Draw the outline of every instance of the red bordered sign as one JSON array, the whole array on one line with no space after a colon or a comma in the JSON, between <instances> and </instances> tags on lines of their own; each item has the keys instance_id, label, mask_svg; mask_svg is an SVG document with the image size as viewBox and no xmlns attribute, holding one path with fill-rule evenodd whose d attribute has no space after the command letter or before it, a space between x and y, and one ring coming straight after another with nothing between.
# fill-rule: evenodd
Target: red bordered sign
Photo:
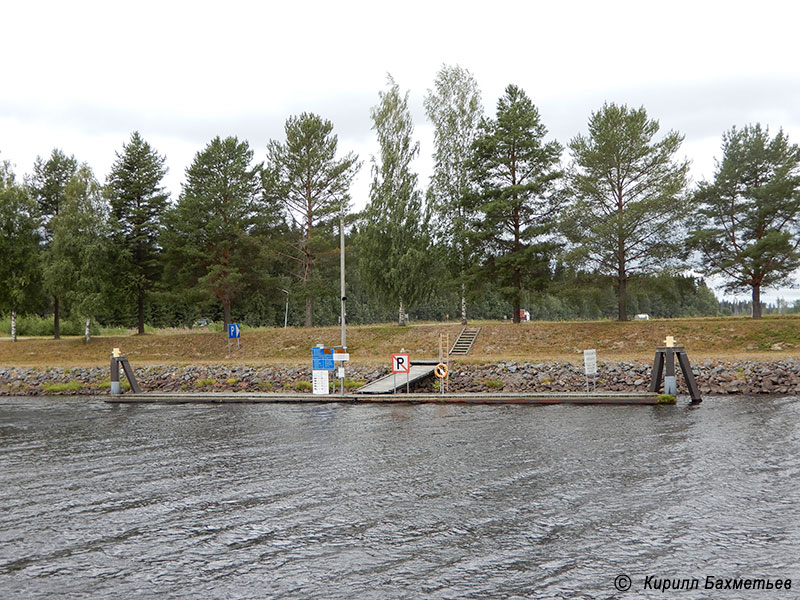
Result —
<instances>
[{"instance_id":1,"label":"red bordered sign","mask_svg":"<svg viewBox=\"0 0 800 600\"><path fill-rule=\"evenodd\" d=\"M392 354L392 373L410 373L410 354Z\"/></svg>"}]
</instances>

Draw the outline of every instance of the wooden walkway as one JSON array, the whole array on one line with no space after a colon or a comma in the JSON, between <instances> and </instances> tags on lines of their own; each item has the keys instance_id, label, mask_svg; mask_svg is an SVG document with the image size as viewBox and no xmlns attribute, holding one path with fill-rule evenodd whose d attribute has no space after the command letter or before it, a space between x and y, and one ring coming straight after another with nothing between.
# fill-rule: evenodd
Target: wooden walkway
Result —
<instances>
[{"instance_id":1,"label":"wooden walkway","mask_svg":"<svg viewBox=\"0 0 800 600\"><path fill-rule=\"evenodd\" d=\"M306 393L251 393L247 392L225 393L154 393L109 395L105 401L109 403L118 404L156 403L171 404L199 403L206 404L267 403L307 403L312 404L331 403L372 404L510 404L533 405L572 404L617 405L658 405L658 394L648 392L634 393L451 393L443 395L436 393L424 394L420 393L402 394L346 394L314 395Z\"/></svg>"},{"instance_id":2,"label":"wooden walkway","mask_svg":"<svg viewBox=\"0 0 800 600\"><path fill-rule=\"evenodd\" d=\"M406 388L407 383L409 385L427 377L432 376L437 362L432 360L432 364L421 364L412 362L409 374L403 373L389 374L379 379L369 383L355 390L355 394L389 394Z\"/></svg>"}]
</instances>

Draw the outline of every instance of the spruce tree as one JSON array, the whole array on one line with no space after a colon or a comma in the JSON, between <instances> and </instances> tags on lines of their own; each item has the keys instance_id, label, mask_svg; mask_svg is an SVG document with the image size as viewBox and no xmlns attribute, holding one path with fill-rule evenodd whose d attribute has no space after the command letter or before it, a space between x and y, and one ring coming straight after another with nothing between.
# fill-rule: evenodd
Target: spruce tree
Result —
<instances>
[{"instance_id":1,"label":"spruce tree","mask_svg":"<svg viewBox=\"0 0 800 600\"><path fill-rule=\"evenodd\" d=\"M167 171L164 156L158 154L137 132L133 132L128 143L123 145L122 152L117 154L106 183L106 193L111 209L111 223L117 276L115 285L125 305L135 304L138 334L144 334L145 308L151 291L160 278L162 270L160 255L160 236L163 228L162 217L168 205L169 196L162 183Z\"/></svg>"}]
</instances>

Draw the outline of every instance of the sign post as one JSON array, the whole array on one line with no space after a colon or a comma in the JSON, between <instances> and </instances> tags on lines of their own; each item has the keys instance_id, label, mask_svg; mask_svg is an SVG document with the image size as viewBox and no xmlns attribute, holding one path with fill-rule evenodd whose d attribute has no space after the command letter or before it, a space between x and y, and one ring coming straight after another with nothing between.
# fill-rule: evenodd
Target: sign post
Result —
<instances>
[{"instance_id":1,"label":"sign post","mask_svg":"<svg viewBox=\"0 0 800 600\"><path fill-rule=\"evenodd\" d=\"M586 392L589 393L589 375L593 375L593 388L596 393L596 382L597 366L596 349L590 349L588 350L584 350L584 361L586 384Z\"/></svg>"},{"instance_id":2,"label":"sign post","mask_svg":"<svg viewBox=\"0 0 800 600\"><path fill-rule=\"evenodd\" d=\"M240 349L240 328L239 324L234 323L230 323L228 326L228 355L231 351L231 344L230 340L234 337L237 341L237 349Z\"/></svg>"},{"instance_id":3,"label":"sign post","mask_svg":"<svg viewBox=\"0 0 800 600\"><path fill-rule=\"evenodd\" d=\"M349 360L350 356L346 351L346 348L334 348L333 361L340 363L338 367L338 376L341 381L341 395L344 396L345 380L345 368L344 363Z\"/></svg>"},{"instance_id":4,"label":"sign post","mask_svg":"<svg viewBox=\"0 0 800 600\"><path fill-rule=\"evenodd\" d=\"M410 365L410 355L405 353L392 354L392 370L394 377L394 385L395 393L397 388L396 383L396 373L405 373L407 376L407 394L409 391Z\"/></svg>"}]
</instances>

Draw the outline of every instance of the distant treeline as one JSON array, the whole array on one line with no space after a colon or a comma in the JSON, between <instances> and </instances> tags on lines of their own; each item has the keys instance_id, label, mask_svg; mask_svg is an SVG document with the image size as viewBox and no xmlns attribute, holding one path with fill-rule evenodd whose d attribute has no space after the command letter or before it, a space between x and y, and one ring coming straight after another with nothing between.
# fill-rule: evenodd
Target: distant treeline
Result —
<instances>
[{"instance_id":1,"label":"distant treeline","mask_svg":"<svg viewBox=\"0 0 800 600\"><path fill-rule=\"evenodd\" d=\"M781 131L774 135L756 123L723 133L721 158L712 181L689 186L687 161L679 158L683 136L674 130L659 135L659 124L642 109L607 103L590 115L587 130L564 145L549 139L536 107L521 88L509 84L491 116L485 115L477 82L466 69L444 65L423 101L434 130L434 173L424 191L411 165L419 153L406 94L390 76L370 114L379 149L370 159L371 184L369 202L361 213L351 213L350 187L363 162L353 153L341 155L331 121L307 112L286 119L284 140L271 140L259 160L245 139L215 137L198 153L186 171L180 196L171 199L163 186L166 159L136 132L124 143L102 184L88 165L58 149L36 160L31 173L18 179L8 162L0 162L0 314L8 315L13 336L17 315L52 315L54 336L60 336L62 317L83 324L87 338L95 322L138 328L190 325L200 319L261 325L324 325L337 323L343 301L339 289L340 235L346 248L346 319L356 323L412 319L519 319L527 310L533 319L627 319L640 312L656 318L744 313L744 304L719 303L701 278L687 276L688 271L720 278L729 292L751 292L751 316L762 316L761 289L788 284L800 265L800 151Z\"/></svg>"}]
</instances>

